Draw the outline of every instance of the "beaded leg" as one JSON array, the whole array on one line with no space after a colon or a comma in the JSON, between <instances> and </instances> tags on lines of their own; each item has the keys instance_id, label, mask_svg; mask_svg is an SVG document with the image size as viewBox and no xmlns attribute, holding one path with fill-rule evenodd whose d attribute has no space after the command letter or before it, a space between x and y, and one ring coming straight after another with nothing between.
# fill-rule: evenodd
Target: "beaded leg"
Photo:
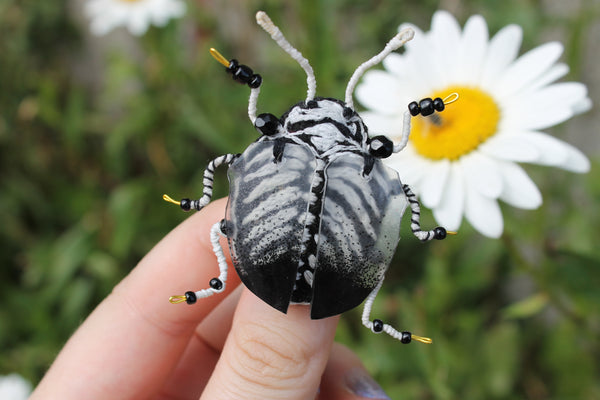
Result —
<instances>
[{"instance_id":1,"label":"beaded leg","mask_svg":"<svg viewBox=\"0 0 600 400\"><path fill-rule=\"evenodd\" d=\"M213 191L214 173L216 168L224 164L229 165L240 155L236 154L225 154L212 160L207 166L204 173L203 184L203 195L197 200L188 200L187 208L185 205L185 199L181 201L181 207L188 212L191 209L200 210L211 202Z\"/></svg>"},{"instance_id":2,"label":"beaded leg","mask_svg":"<svg viewBox=\"0 0 600 400\"><path fill-rule=\"evenodd\" d=\"M432 343L431 339L414 335L407 331L398 331L390 325L378 319L370 320L370 315L374 301L383 283L383 278L381 280L373 291L369 295L366 299L362 315L362 321L363 325L375 333L379 333L384 332L405 344L409 343L413 340L428 344Z\"/></svg>"},{"instance_id":3,"label":"beaded leg","mask_svg":"<svg viewBox=\"0 0 600 400\"><path fill-rule=\"evenodd\" d=\"M226 237L224 230L225 221L223 220L213 225L210 232L210 237L214 252L218 262L219 270L219 276L210 280L209 283L209 288L199 290L195 292L191 291L186 292L184 295L172 296L169 301L174 304L180 303L185 301L188 304L194 304L198 299L205 298L224 291L226 284L228 269L228 265L225 257L224 252L219 240L221 235Z\"/></svg>"},{"instance_id":4,"label":"beaded leg","mask_svg":"<svg viewBox=\"0 0 600 400\"><path fill-rule=\"evenodd\" d=\"M420 206L419 202L416 198L416 195L412 191L408 185L404 184L402 188L407 198L411 208L411 229L414 235L420 240L424 242L434 239L441 240L445 238L447 234L446 228L438 227L432 230L426 231L421 230L420 219Z\"/></svg>"}]
</instances>

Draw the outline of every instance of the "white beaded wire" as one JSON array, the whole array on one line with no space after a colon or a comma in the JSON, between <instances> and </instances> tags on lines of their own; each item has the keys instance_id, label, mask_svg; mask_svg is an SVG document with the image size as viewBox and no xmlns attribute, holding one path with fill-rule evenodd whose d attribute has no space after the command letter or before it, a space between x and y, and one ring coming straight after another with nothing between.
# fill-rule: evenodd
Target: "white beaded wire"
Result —
<instances>
[{"instance_id":1,"label":"white beaded wire","mask_svg":"<svg viewBox=\"0 0 600 400\"><path fill-rule=\"evenodd\" d=\"M408 143L411 127L411 120L412 116L408 110L404 114L403 119L403 123L402 134L400 143L394 145L393 149L393 153L397 153L404 149Z\"/></svg>"},{"instance_id":2,"label":"white beaded wire","mask_svg":"<svg viewBox=\"0 0 600 400\"><path fill-rule=\"evenodd\" d=\"M384 279L382 278L378 284L373 290L367 297L365 301L362 315L361 319L364 326L373 331L373 324L371 320L370 321L370 316L373 304L378 292L382 286Z\"/></svg>"},{"instance_id":3,"label":"white beaded wire","mask_svg":"<svg viewBox=\"0 0 600 400\"><path fill-rule=\"evenodd\" d=\"M382 278L379 282L377 286L373 290L367 297L365 302L361 319L364 326L374 332L373 327L373 323L370 319L370 316L372 309L373 304L376 297L383 284L384 278ZM402 340L402 333L394 328L390 325L384 323L383 327L383 331L394 338L398 340Z\"/></svg>"},{"instance_id":4,"label":"white beaded wire","mask_svg":"<svg viewBox=\"0 0 600 400\"><path fill-rule=\"evenodd\" d=\"M253 125L255 124L257 108L257 101L260 91L260 87L251 89L248 106L248 114L249 118Z\"/></svg>"},{"instance_id":5,"label":"white beaded wire","mask_svg":"<svg viewBox=\"0 0 600 400\"><path fill-rule=\"evenodd\" d=\"M388 55L393 51L399 48L414 37L414 30L411 28L406 28L393 37L386 45L380 53L363 63L356 69L348 83L345 94L345 101L346 105L354 110L353 95L354 90L363 74L370 68L378 64Z\"/></svg>"},{"instance_id":6,"label":"white beaded wire","mask_svg":"<svg viewBox=\"0 0 600 400\"><path fill-rule=\"evenodd\" d=\"M222 283L221 289L208 288L197 291L195 294L198 299L208 297L225 290L228 269L228 265L222 248L219 241L221 235L223 235L220 226L222 222L217 222L212 227L210 233L210 239L213 246L213 251L217 258L220 273L218 278Z\"/></svg>"},{"instance_id":7,"label":"white beaded wire","mask_svg":"<svg viewBox=\"0 0 600 400\"><path fill-rule=\"evenodd\" d=\"M276 27L272 21L264 11L258 11L256 15L257 23L275 40L277 44L295 60L297 61L307 74L307 95L306 102L314 99L316 92L316 80L314 72L308 60L296 49L291 45L283 35L279 28Z\"/></svg>"}]
</instances>

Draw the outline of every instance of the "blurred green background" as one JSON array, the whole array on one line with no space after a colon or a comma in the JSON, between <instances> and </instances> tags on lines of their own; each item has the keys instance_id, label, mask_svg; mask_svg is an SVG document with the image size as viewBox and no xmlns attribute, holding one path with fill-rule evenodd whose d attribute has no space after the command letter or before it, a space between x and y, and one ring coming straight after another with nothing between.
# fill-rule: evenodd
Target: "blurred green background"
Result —
<instances>
[{"instance_id":1,"label":"blurred green background","mask_svg":"<svg viewBox=\"0 0 600 400\"><path fill-rule=\"evenodd\" d=\"M356 66L380 50L402 22L410 21L428 31L432 13L440 7L452 11L462 25L471 13L485 16L492 34L511 22L524 26L523 52L549 40L560 40L566 47L562 60L572 66L568 79L587 83L592 100L599 105L600 4L599 0L403 1L309 0L285 5L277 1L189 1L187 15L162 29L152 28L140 39L121 29L101 38L90 36L81 1L0 0L0 322L0 375L16 371L36 384L68 337L113 287L161 237L187 216L161 200L161 194L200 196L201 177L207 161L223 153L240 152L258 136L247 119L248 88L234 84L207 52L210 46L253 67L264 79L258 111L280 115L306 92L304 72L254 23L255 10L264 9L311 62L316 72L319 95L342 97L347 81ZM500 240L485 239L464 223L459 235L443 242L423 246L406 230L373 314L397 326L433 338L435 344L403 346L388 336L373 335L360 324L360 308L344 314L337 338L359 353L370 371L393 399L599 399L600 395L600 227L599 113L594 110L548 131L582 149L592 159L592 172L584 176L542 167L525 166L543 193L545 203L535 212L504 207L506 232ZM226 176L222 170L217 177L216 196L227 195ZM430 212L424 214L424 226L434 225Z\"/></svg>"}]
</instances>

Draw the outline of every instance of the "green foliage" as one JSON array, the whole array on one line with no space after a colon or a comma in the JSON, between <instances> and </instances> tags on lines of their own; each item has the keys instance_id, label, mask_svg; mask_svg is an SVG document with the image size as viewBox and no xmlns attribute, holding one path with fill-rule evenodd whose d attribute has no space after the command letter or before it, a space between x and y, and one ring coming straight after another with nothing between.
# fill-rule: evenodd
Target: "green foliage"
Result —
<instances>
[{"instance_id":1,"label":"green foliage","mask_svg":"<svg viewBox=\"0 0 600 400\"><path fill-rule=\"evenodd\" d=\"M226 152L241 152L256 136L246 117L248 90L232 84L206 51L211 46L252 66L265 78L258 109L280 115L306 92L304 74L252 23L254 10L266 9L314 65L321 95L342 97L347 80L356 66L379 49L401 22L411 21L426 29L438 2L314 0L285 5L274 1L245 1L236 11L249 21L247 30L233 29L229 14L212 14L216 8L190 2L187 16L161 29L153 28L139 41L121 32L123 40L90 38L85 25L77 26L65 2L0 0L0 264L0 373L19 372L36 383L71 333L113 287L162 236L185 217L161 201L162 192L176 196L199 194L203 169L208 159ZM344 315L337 338L355 350L392 398L437 399L600 399L599 349L600 323L600 212L596 207L600 192L598 165L586 177L544 168L528 168L544 194L544 205L535 212L504 208L506 231L501 240L485 239L465 225L453 239L424 246L411 238L405 225L400 246L373 315L433 339L435 344L403 346L389 337L373 335L361 326L359 309ZM540 32L557 25L567 33L567 60L576 73L595 56L584 53L582 41L592 33L586 30L600 14L593 2L584 2L580 13L562 18L539 11L541 1L470 1L460 2L459 21L476 12L486 16L492 32L513 21L525 26L525 50L541 42ZM217 177L216 196L228 193L223 173ZM425 214L425 224L432 224L431 215ZM595 134L592 127L581 135ZM597 162L599 154L587 154Z\"/></svg>"}]
</instances>

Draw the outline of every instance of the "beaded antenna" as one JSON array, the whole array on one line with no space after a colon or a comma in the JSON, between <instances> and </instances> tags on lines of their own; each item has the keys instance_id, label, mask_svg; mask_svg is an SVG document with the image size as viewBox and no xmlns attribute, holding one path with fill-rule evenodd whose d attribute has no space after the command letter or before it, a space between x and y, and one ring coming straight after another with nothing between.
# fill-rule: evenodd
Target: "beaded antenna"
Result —
<instances>
[{"instance_id":1,"label":"beaded antenna","mask_svg":"<svg viewBox=\"0 0 600 400\"><path fill-rule=\"evenodd\" d=\"M211 201L215 168L227 164L230 183L229 199L225 218L212 227L210 235L219 268L219 276L210 280L208 288L171 297L170 302L193 304L199 299L223 292L229 268L218 236L227 237L233 264L244 285L256 295L274 308L285 313L291 304L310 304L311 318L318 319L340 314L365 302L361 322L375 333L384 332L406 344L413 340L431 344L431 339L398 330L378 319L371 320L372 307L398 243L401 218L407 206L412 210L411 231L420 240L444 239L448 232L442 227L423 232L420 225L420 205L410 187L401 182L397 173L384 165L381 160L403 149L408 140L411 118L416 115L434 116L457 98L455 93L443 100L426 98L409 104L405 115L401 142L396 144L383 135L370 137L366 127L355 109L352 96L358 81L365 72L414 36L413 29L405 29L393 37L381 52L358 67L348 82L344 101L316 96L316 79L308 60L289 43L267 15L261 11L256 14L257 23L305 70L307 77L307 96L280 117L267 113L256 115L262 77L234 59L228 60L214 49L209 50L214 58L223 65L234 80L251 88L248 110L250 120L261 136L241 154L226 154L211 161L205 169L203 195L197 200L184 199L178 202L164 194L164 200L180 205L183 210L200 210Z\"/></svg>"}]
</instances>

